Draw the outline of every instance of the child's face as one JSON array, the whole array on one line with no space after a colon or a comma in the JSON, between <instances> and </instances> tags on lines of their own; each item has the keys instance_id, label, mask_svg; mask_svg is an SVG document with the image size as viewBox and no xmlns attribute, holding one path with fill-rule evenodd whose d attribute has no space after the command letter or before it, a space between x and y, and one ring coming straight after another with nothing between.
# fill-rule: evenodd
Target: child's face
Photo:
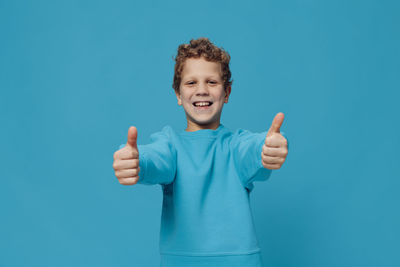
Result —
<instances>
[{"instance_id":1,"label":"child's face","mask_svg":"<svg viewBox=\"0 0 400 267\"><path fill-rule=\"evenodd\" d=\"M187 127L186 131L194 131L202 129L217 129L220 123L220 119L224 103L228 103L228 100L231 90L229 86L225 92L223 85L222 75L220 63L207 61L202 57L200 58L190 58L186 59L184 65L181 76L180 92L176 94L178 102L178 105L182 105L185 111L187 120ZM210 102L211 105L207 106L194 106L198 102Z\"/></svg>"}]
</instances>

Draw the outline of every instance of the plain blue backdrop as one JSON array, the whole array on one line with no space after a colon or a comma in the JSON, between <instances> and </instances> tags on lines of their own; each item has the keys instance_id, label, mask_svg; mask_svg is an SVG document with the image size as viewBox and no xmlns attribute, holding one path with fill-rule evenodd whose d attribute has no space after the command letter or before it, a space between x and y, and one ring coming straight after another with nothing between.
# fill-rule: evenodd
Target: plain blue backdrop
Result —
<instances>
[{"instance_id":1,"label":"plain blue backdrop","mask_svg":"<svg viewBox=\"0 0 400 267\"><path fill-rule=\"evenodd\" d=\"M276 113L282 112L286 115L282 128L290 142L289 155L282 169L273 172L270 181L256 183L251 198L257 234L266 266L328 267L339 266L399 266L400 236L399 105L400 91L400 6L398 1L292 1L67 1L2 1L0 5L0 109L1 115L0 266L159 266L158 244L162 198L160 186L121 186L115 176L112 166L113 154L126 139L129 126L137 126L139 144L148 143L150 134L168 125L179 131L186 128L185 112L177 104L172 87L174 57L179 44L204 36L230 52L233 87L230 101L224 108L221 123L233 130L241 128L260 133L268 129Z\"/></svg>"}]
</instances>

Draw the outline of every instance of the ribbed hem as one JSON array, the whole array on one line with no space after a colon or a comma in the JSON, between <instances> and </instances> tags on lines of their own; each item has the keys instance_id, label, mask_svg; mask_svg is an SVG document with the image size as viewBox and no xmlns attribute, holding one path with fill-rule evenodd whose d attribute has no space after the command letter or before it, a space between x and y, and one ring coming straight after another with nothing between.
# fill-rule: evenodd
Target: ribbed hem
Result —
<instances>
[{"instance_id":1,"label":"ribbed hem","mask_svg":"<svg viewBox=\"0 0 400 267\"><path fill-rule=\"evenodd\" d=\"M187 256L211 256L209 257L217 256L221 256L240 255L247 255L261 252L259 248L249 251L239 252L197 252L177 251L161 251L160 254L163 255L168 255Z\"/></svg>"},{"instance_id":2,"label":"ribbed hem","mask_svg":"<svg viewBox=\"0 0 400 267\"><path fill-rule=\"evenodd\" d=\"M233 255L197 256L191 256L173 255L161 254L161 267L179 267L183 266L198 267L209 267L213 266L224 267L262 267L263 265L262 257L260 252L255 252L257 253Z\"/></svg>"}]
</instances>

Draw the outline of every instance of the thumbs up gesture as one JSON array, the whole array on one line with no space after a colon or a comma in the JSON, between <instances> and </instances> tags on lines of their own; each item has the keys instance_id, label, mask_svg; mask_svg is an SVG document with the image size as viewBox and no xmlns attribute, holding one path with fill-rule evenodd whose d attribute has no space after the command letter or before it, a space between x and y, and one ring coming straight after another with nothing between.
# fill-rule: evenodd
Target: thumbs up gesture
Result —
<instances>
[{"instance_id":1,"label":"thumbs up gesture","mask_svg":"<svg viewBox=\"0 0 400 267\"><path fill-rule=\"evenodd\" d=\"M128 138L126 146L122 148L114 153L114 158L113 167L115 171L115 174L121 184L126 185L132 185L136 184L139 179L138 175L140 170L139 165L139 154L137 146L137 130L135 126L131 126L128 131Z\"/></svg>"},{"instance_id":2,"label":"thumbs up gesture","mask_svg":"<svg viewBox=\"0 0 400 267\"><path fill-rule=\"evenodd\" d=\"M280 128L283 122L284 118L284 113L278 113L273 120L272 124L268 131L262 150L262 163L265 168L270 169L280 169L285 160L288 153L287 140L280 132Z\"/></svg>"}]
</instances>

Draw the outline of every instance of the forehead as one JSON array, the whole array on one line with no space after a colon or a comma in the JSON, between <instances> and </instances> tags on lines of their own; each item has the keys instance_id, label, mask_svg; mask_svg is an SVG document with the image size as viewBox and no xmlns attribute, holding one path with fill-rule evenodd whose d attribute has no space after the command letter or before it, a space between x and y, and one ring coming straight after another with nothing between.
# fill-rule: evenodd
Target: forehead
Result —
<instances>
[{"instance_id":1,"label":"forehead","mask_svg":"<svg viewBox=\"0 0 400 267\"><path fill-rule=\"evenodd\" d=\"M221 65L220 63L208 61L201 57L202 58L189 58L185 60L183 67L182 74L182 78L187 77L193 76L200 77L213 76L217 76L221 77L222 75Z\"/></svg>"}]
</instances>

